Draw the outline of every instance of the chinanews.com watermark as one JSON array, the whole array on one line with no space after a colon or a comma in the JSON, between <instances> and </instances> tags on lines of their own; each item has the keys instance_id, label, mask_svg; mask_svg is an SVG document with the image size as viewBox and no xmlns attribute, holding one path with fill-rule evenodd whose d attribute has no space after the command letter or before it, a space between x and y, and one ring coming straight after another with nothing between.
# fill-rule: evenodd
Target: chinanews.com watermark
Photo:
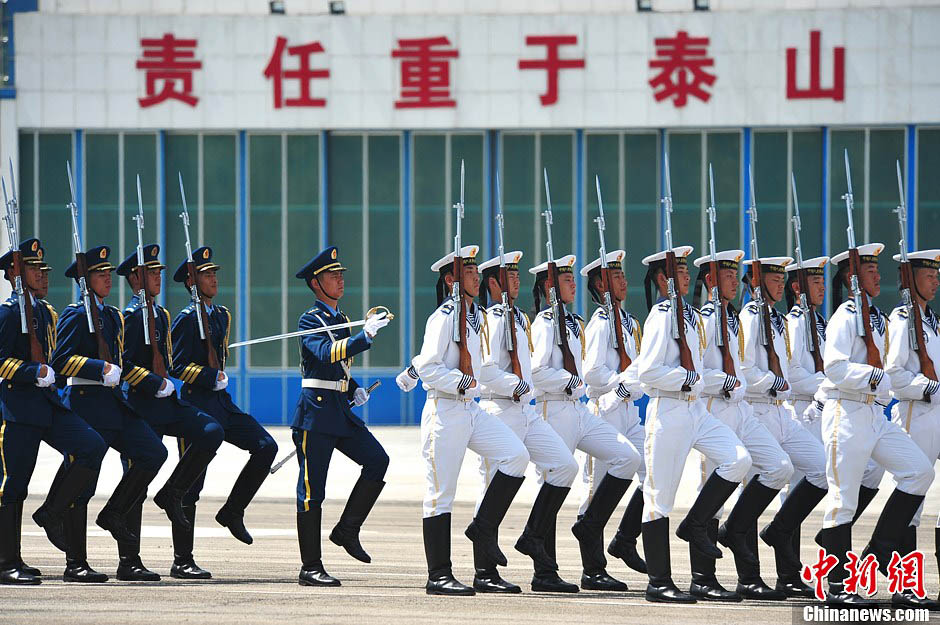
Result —
<instances>
[{"instance_id":1,"label":"chinanews.com watermark","mask_svg":"<svg viewBox=\"0 0 940 625\"><path fill-rule=\"evenodd\" d=\"M930 612L925 608L906 608L885 606L855 607L832 607L825 605L808 605L794 609L793 623L905 623L930 622ZM940 620L939 613L935 620Z\"/></svg>"}]
</instances>

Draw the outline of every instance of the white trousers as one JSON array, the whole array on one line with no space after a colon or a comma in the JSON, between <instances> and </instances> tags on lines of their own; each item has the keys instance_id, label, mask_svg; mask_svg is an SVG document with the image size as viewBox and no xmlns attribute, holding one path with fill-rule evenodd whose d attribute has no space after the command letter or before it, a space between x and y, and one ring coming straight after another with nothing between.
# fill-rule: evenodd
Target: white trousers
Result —
<instances>
[{"instance_id":1,"label":"white trousers","mask_svg":"<svg viewBox=\"0 0 940 625\"><path fill-rule=\"evenodd\" d=\"M596 399L591 399L588 403L588 410L602 418L629 441L641 456L641 461L636 473L636 480L640 489L646 476L645 462L642 456L645 446L645 430L638 417L638 412L634 405L621 402L612 410L605 413L600 410ZM594 494L596 487L601 483L609 468L606 462L583 453L581 459L583 488L579 514L584 514Z\"/></svg>"},{"instance_id":2,"label":"white trousers","mask_svg":"<svg viewBox=\"0 0 940 625\"><path fill-rule=\"evenodd\" d=\"M742 482L752 464L752 458L743 444L729 427L708 413L703 402L699 400L687 401L677 399L653 397L647 407L645 453L647 472L644 482L644 504L643 521L647 522L669 516L674 504L676 494L687 458L693 447L715 463L718 475L724 479L733 482Z\"/></svg>"},{"instance_id":3,"label":"white trousers","mask_svg":"<svg viewBox=\"0 0 940 625\"><path fill-rule=\"evenodd\" d=\"M798 419L789 406L760 403L752 404L754 415L767 429L789 457L794 469L799 471L813 485L824 490L827 486L826 477L826 463L822 443L805 428L801 419Z\"/></svg>"},{"instance_id":4,"label":"white trousers","mask_svg":"<svg viewBox=\"0 0 940 625\"><path fill-rule=\"evenodd\" d=\"M642 458L639 452L628 439L601 417L589 411L587 406L579 401L551 400L536 403L536 408L541 411L542 418L552 427L572 453L577 449L607 464L609 473L615 477L626 480L633 478L642 463Z\"/></svg>"},{"instance_id":5,"label":"white trousers","mask_svg":"<svg viewBox=\"0 0 940 625\"><path fill-rule=\"evenodd\" d=\"M934 477L933 464L897 423L886 420L881 405L863 403L847 400L830 399L825 402L822 421L822 432L824 440L828 489L823 527L828 528L848 523L852 520L857 506L858 490L870 458L894 475L898 489L911 495L925 495Z\"/></svg>"},{"instance_id":6,"label":"white trousers","mask_svg":"<svg viewBox=\"0 0 940 625\"><path fill-rule=\"evenodd\" d=\"M916 402L906 401L896 403L892 408L892 420L907 433L923 452L931 464L940 456L940 407L937 403L938 399L930 403L920 401ZM923 507L923 503L914 515L911 524L915 527L919 527ZM940 528L940 516L936 525Z\"/></svg>"},{"instance_id":7,"label":"white trousers","mask_svg":"<svg viewBox=\"0 0 940 625\"><path fill-rule=\"evenodd\" d=\"M508 399L495 399L493 400L481 400L479 405L488 413L498 418L522 441L539 473L549 484L559 487L570 487L577 475L578 464L571 452L557 433L537 412L533 406ZM482 488L478 505L497 469L495 464L481 456L480 461L480 470L482 481Z\"/></svg>"},{"instance_id":8,"label":"white trousers","mask_svg":"<svg viewBox=\"0 0 940 625\"><path fill-rule=\"evenodd\" d=\"M470 449L493 464L494 469L513 477L522 477L529 462L529 455L521 440L498 418L485 412L476 402L428 398L423 409L421 425L422 455L425 461L427 486L423 504L423 514L425 518L451 512L460 470L466 450Z\"/></svg>"},{"instance_id":9,"label":"white trousers","mask_svg":"<svg viewBox=\"0 0 940 625\"><path fill-rule=\"evenodd\" d=\"M729 402L719 397L709 397L706 403L706 408L712 415L730 428L745 446L752 459L751 473L755 473L762 484L767 487L776 490L783 488L788 482L794 470L790 458L764 424L756 417L750 404L745 401ZM716 463L702 455L702 469L699 490L709 476L717 467Z\"/></svg>"}]
</instances>

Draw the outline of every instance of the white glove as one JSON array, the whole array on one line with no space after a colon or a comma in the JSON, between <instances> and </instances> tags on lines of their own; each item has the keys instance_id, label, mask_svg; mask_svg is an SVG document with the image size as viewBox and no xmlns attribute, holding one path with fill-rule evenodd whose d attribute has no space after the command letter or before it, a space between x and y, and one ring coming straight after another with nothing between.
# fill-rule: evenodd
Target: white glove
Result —
<instances>
[{"instance_id":1,"label":"white glove","mask_svg":"<svg viewBox=\"0 0 940 625\"><path fill-rule=\"evenodd\" d=\"M601 413L607 413L615 409L625 401L617 394L616 388L613 390L605 393L598 398L598 406Z\"/></svg>"},{"instance_id":2,"label":"white glove","mask_svg":"<svg viewBox=\"0 0 940 625\"><path fill-rule=\"evenodd\" d=\"M51 367L47 365L42 365L40 368L39 374L37 375L36 386L42 388L52 386L55 382L55 373Z\"/></svg>"},{"instance_id":3,"label":"white glove","mask_svg":"<svg viewBox=\"0 0 940 625\"><path fill-rule=\"evenodd\" d=\"M171 380L165 378L163 385L155 394L155 398L163 398L168 397L172 394L174 390L174 386Z\"/></svg>"},{"instance_id":4,"label":"white glove","mask_svg":"<svg viewBox=\"0 0 940 625\"><path fill-rule=\"evenodd\" d=\"M733 403L741 401L744 397L745 391L744 385L739 385L729 392L728 401Z\"/></svg>"},{"instance_id":5,"label":"white glove","mask_svg":"<svg viewBox=\"0 0 940 625\"><path fill-rule=\"evenodd\" d=\"M228 384L228 376L224 371L220 371L213 388L214 391L218 391L222 390L226 388Z\"/></svg>"},{"instance_id":6,"label":"white glove","mask_svg":"<svg viewBox=\"0 0 940 625\"><path fill-rule=\"evenodd\" d=\"M389 321L387 317L387 313L383 312L382 313L369 317L365 322L363 329L370 339L375 337L379 329L380 329L388 325Z\"/></svg>"},{"instance_id":7,"label":"white glove","mask_svg":"<svg viewBox=\"0 0 940 625\"><path fill-rule=\"evenodd\" d=\"M417 386L418 380L416 371L412 376L413 367L411 367L401 372L396 378L396 383L403 392L410 392Z\"/></svg>"},{"instance_id":8,"label":"white glove","mask_svg":"<svg viewBox=\"0 0 940 625\"><path fill-rule=\"evenodd\" d=\"M102 383L107 387L114 387L119 383L122 369L116 365L111 363L107 363L102 378Z\"/></svg>"},{"instance_id":9,"label":"white glove","mask_svg":"<svg viewBox=\"0 0 940 625\"><path fill-rule=\"evenodd\" d=\"M370 395L365 389L361 387L357 387L354 392L353 399L353 403L355 407L359 407L365 404L369 399Z\"/></svg>"}]
</instances>

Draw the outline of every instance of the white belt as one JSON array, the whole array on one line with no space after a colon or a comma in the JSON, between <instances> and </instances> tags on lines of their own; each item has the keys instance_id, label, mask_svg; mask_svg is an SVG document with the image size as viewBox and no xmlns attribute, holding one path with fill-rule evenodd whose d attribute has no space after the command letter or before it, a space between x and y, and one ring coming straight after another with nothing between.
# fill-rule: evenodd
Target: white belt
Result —
<instances>
[{"instance_id":1,"label":"white belt","mask_svg":"<svg viewBox=\"0 0 940 625\"><path fill-rule=\"evenodd\" d=\"M487 394L485 395L481 395L480 398L482 400L497 401L501 400L506 401L511 401L516 402L512 397L508 397L495 394Z\"/></svg>"},{"instance_id":2,"label":"white belt","mask_svg":"<svg viewBox=\"0 0 940 625\"><path fill-rule=\"evenodd\" d=\"M80 378L74 377L69 377L67 380L67 386L81 386L85 385L96 386L104 386L103 382L99 381Z\"/></svg>"},{"instance_id":3,"label":"white belt","mask_svg":"<svg viewBox=\"0 0 940 625\"><path fill-rule=\"evenodd\" d=\"M747 401L752 404L766 404L780 407L784 404L784 400L776 399L770 397L764 396L753 396L749 397L745 397Z\"/></svg>"},{"instance_id":4,"label":"white belt","mask_svg":"<svg viewBox=\"0 0 940 625\"><path fill-rule=\"evenodd\" d=\"M868 405L875 404L884 407L885 405L876 401L876 396L871 394L847 392L843 391L826 392L826 399L844 400L857 402Z\"/></svg>"},{"instance_id":5,"label":"white belt","mask_svg":"<svg viewBox=\"0 0 940 625\"><path fill-rule=\"evenodd\" d=\"M302 381L302 388L312 388L336 391L341 392L346 392L348 388L348 380L341 380L339 381L304 378Z\"/></svg>"},{"instance_id":6,"label":"white belt","mask_svg":"<svg viewBox=\"0 0 940 625\"><path fill-rule=\"evenodd\" d=\"M563 401L574 402L579 400L575 394L569 395L564 393L558 394L553 394L545 393L535 399L540 402L551 401Z\"/></svg>"},{"instance_id":7,"label":"white belt","mask_svg":"<svg viewBox=\"0 0 940 625\"><path fill-rule=\"evenodd\" d=\"M467 402L473 401L472 395L459 395L436 390L429 390L426 396L431 399L445 399L454 401Z\"/></svg>"},{"instance_id":8,"label":"white belt","mask_svg":"<svg viewBox=\"0 0 940 625\"><path fill-rule=\"evenodd\" d=\"M651 398L667 398L690 402L695 402L698 398L698 396L689 392L679 391L671 391L651 389L648 393Z\"/></svg>"}]
</instances>

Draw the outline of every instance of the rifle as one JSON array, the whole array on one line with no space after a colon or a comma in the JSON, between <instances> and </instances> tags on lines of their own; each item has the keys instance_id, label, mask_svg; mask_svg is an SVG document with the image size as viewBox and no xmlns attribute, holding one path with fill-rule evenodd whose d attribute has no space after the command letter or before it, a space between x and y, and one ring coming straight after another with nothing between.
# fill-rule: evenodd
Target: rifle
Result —
<instances>
[{"instance_id":1,"label":"rifle","mask_svg":"<svg viewBox=\"0 0 940 625\"><path fill-rule=\"evenodd\" d=\"M770 309L762 293L762 268L758 250L757 227L757 214L754 184L752 170L749 165L750 201L750 206L748 210L751 224L752 287L754 294L754 300L759 308L759 331L760 339L766 350L768 363L768 370L779 378L783 378L780 362L774 347ZM771 395L776 397L776 391L771 389Z\"/></svg>"},{"instance_id":2,"label":"rifle","mask_svg":"<svg viewBox=\"0 0 940 625\"><path fill-rule=\"evenodd\" d=\"M603 294L603 301L602 305L607 314L612 346L616 351L619 359L619 371L623 372L632 362L626 352L624 340L620 303L614 307L610 293L610 280L605 239L604 234L606 227L599 177L595 175L595 182L599 213L598 217L594 220L598 225L599 242L600 246L599 250L601 265L601 279Z\"/></svg>"},{"instance_id":3,"label":"rifle","mask_svg":"<svg viewBox=\"0 0 940 625\"><path fill-rule=\"evenodd\" d=\"M196 268L193 260L189 228L190 222L181 172L178 173L182 205L180 216L184 226L187 269L191 284L190 289L191 298L196 315L200 338L204 342L207 352L207 358L209 367L216 369L220 368L218 356L211 340L209 329L208 316L199 296L196 284Z\"/></svg>"},{"instance_id":4,"label":"rifle","mask_svg":"<svg viewBox=\"0 0 940 625\"><path fill-rule=\"evenodd\" d=\"M711 162L709 165L710 205L708 211L710 230L709 249L711 257L709 264L709 272L713 286L710 291L710 298L716 309L717 317L716 340L722 359L722 371L729 376L736 376L736 371L734 361L729 346L727 307L721 300L718 284L718 274L719 270L716 246L715 229L717 214L715 203L713 173ZM724 391L725 398L730 396L729 391Z\"/></svg>"},{"instance_id":5,"label":"rifle","mask_svg":"<svg viewBox=\"0 0 940 625\"><path fill-rule=\"evenodd\" d=\"M901 260L900 269L902 306L908 311L908 335L909 347L917 354L922 374L931 380L936 381L937 376L933 362L927 353L923 331L923 321L919 306L913 301L912 294L914 287L913 271L908 255L906 237L907 209L905 203L903 186L899 162L896 160L896 168L900 203L894 211L898 217L900 236L899 244ZM925 394L925 400L930 402L930 396Z\"/></svg>"},{"instance_id":6,"label":"rifle","mask_svg":"<svg viewBox=\"0 0 940 625\"><path fill-rule=\"evenodd\" d=\"M549 304L553 312L552 320L554 340L561 350L563 368L573 376L579 376L577 367L567 339L567 313L565 303L558 296L558 270L554 260L551 226L553 222L549 184L547 173L547 169L543 169L543 174L546 197L546 210L541 213L545 219L547 236L546 244L547 256L547 280ZM571 389L566 388L566 394L571 395Z\"/></svg>"},{"instance_id":7,"label":"rifle","mask_svg":"<svg viewBox=\"0 0 940 625\"><path fill-rule=\"evenodd\" d=\"M497 213L496 218L498 229L498 246L499 262L498 281L500 286L504 319L505 339L510 359L512 373L522 381L523 377L517 349L518 345L516 340L514 307L508 292L508 276L504 256L504 216L501 203L499 174L496 172L496 195ZM513 401L519 401L519 397L513 393Z\"/></svg>"},{"instance_id":8,"label":"rifle","mask_svg":"<svg viewBox=\"0 0 940 625\"><path fill-rule=\"evenodd\" d=\"M666 193L662 200L666 225L665 232L666 245L665 260L665 272L667 284L667 293L671 308L671 322L673 338L678 341L680 366L689 371L695 371L685 332L684 302L676 290L677 270L677 263L673 247L673 242L671 226L672 201L671 190L671 179L670 175L668 153L664 157L664 169ZM688 384L682 386L682 390L686 392L692 390Z\"/></svg>"},{"instance_id":9,"label":"rifle","mask_svg":"<svg viewBox=\"0 0 940 625\"><path fill-rule=\"evenodd\" d=\"M800 292L799 305L805 319L804 330L804 341L806 349L811 353L813 359L815 372L823 372L823 362L819 345L819 339L816 324L815 306L809 303L808 294L809 287L807 274L803 264L803 259L800 235L801 231L801 222L798 204L797 188L794 175L791 171L791 180L794 208L794 214L791 219L793 225L796 245L795 252L797 267L797 276Z\"/></svg>"},{"instance_id":10,"label":"rifle","mask_svg":"<svg viewBox=\"0 0 940 625\"><path fill-rule=\"evenodd\" d=\"M848 240L850 286L856 307L856 331L865 344L867 364L878 369L883 369L883 365L878 347L874 344L870 314L870 306L867 295L863 298L858 279L861 262L855 239L853 219L854 199L853 194L849 159L846 148L844 156L847 186L847 191L842 197L846 204L848 223L846 231ZM876 389L877 385L871 385L872 392Z\"/></svg>"},{"instance_id":11,"label":"rifle","mask_svg":"<svg viewBox=\"0 0 940 625\"><path fill-rule=\"evenodd\" d=\"M138 294L141 304L144 338L145 344L151 346L152 358L152 364L151 371L163 378L167 378L165 361L159 350L155 336L155 327L156 319L155 312L152 306L152 298L147 294L145 284L147 270L144 257L143 234L144 220L140 182L140 177L138 173L137 180L138 215L132 217L136 223L138 238L137 254L138 264L135 270L140 281L140 287Z\"/></svg>"},{"instance_id":12,"label":"rifle","mask_svg":"<svg viewBox=\"0 0 940 625\"><path fill-rule=\"evenodd\" d=\"M472 361L465 338L467 334L467 323L466 314L463 310L462 301L463 295L461 285L463 266L463 259L461 255L461 236L462 220L464 216L464 163L462 159L461 163L460 188L460 201L452 206L456 211L456 232L454 240L453 280L452 293L456 315L453 331L453 340L458 344L459 354L458 369L466 376L473 377ZM461 395L465 394L465 388L458 391Z\"/></svg>"},{"instance_id":13,"label":"rifle","mask_svg":"<svg viewBox=\"0 0 940 625\"><path fill-rule=\"evenodd\" d=\"M76 271L80 296L85 307L89 333L95 337L99 359L111 363L112 357L109 348L100 330L103 326L100 321L100 316L97 304L92 304L87 284L88 270L87 259L81 245L77 221L78 210L75 196L74 185L70 164L67 160L67 172L71 195L71 200L67 206L71 215L73 251L75 255Z\"/></svg>"},{"instance_id":14,"label":"rifle","mask_svg":"<svg viewBox=\"0 0 940 625\"><path fill-rule=\"evenodd\" d=\"M31 361L46 364L45 356L37 337L34 322L32 297L26 297L22 279L24 268L22 253L19 248L16 215L18 211L14 173L11 158L10 160L10 170L12 199L7 199L6 185L0 178L5 204L5 214L2 219L6 222L9 245L12 255L12 263L14 270L14 288L19 302L21 326L21 333L28 335Z\"/></svg>"}]
</instances>

